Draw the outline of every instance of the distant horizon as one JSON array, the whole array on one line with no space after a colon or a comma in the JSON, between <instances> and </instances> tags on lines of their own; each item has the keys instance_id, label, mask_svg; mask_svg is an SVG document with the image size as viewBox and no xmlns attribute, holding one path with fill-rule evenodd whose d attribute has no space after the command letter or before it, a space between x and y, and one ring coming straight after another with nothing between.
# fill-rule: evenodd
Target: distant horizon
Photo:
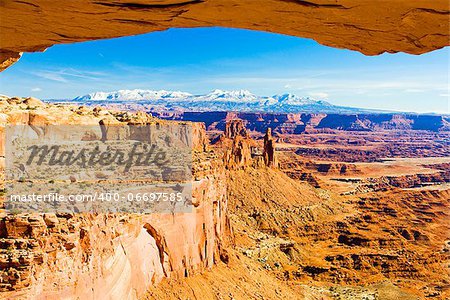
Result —
<instances>
[{"instance_id":1,"label":"distant horizon","mask_svg":"<svg viewBox=\"0 0 450 300\"><path fill-rule=\"evenodd\" d=\"M216 90L220 90L224 92L238 92L240 91L249 92L256 96L263 98L268 98L290 94L301 98L310 99L318 101L323 101L337 107L348 108L361 109L361 112L353 112L356 113L405 113L427 115L427 114L434 115L450 116L450 111L446 113L444 112L431 112L433 111L425 112L397 110L392 110L366 107L350 106L334 104L332 100L326 100L309 96L303 96L299 94L291 93L287 92L267 95L261 95L254 93L250 90L242 89L229 90L215 89L211 89L205 93L193 93L189 91L183 90L148 89L143 88L129 89L120 89L108 91L105 90L86 93L73 98L42 98L41 100L52 102L64 101L73 102L77 97L81 97L97 93L112 93L120 91L150 91L161 92L159 91L173 92L188 93L194 96L202 96L210 94ZM96 100L87 100L90 102L109 102L113 104L118 101L127 102L137 102L135 103L150 101L145 99L112 99L114 100L106 99L100 99ZM217 110L220 111L227 111L231 112L235 110ZM350 112L335 112L338 113L347 114ZM281 112L271 112L274 113L283 113ZM244 113L249 111L240 111ZM256 112L265 112L263 111L255 111ZM82 102L82 100L78 100L78 102ZM288 114L292 112L284 112Z\"/></svg>"},{"instance_id":2,"label":"distant horizon","mask_svg":"<svg viewBox=\"0 0 450 300\"><path fill-rule=\"evenodd\" d=\"M12 96L32 96L43 99L70 99L96 91L115 91L119 89L143 89L188 91L193 94L203 94L216 88L223 90L249 90L258 95L271 95L287 93L327 101L334 105L367 109L405 112L450 114L449 85L449 47L419 55L411 55L402 53L365 56L358 52L322 46L313 40L258 31L212 27L208 28L175 29L133 36L53 46L42 53L25 53L19 62L6 69L0 76L0 93Z\"/></svg>"},{"instance_id":3,"label":"distant horizon","mask_svg":"<svg viewBox=\"0 0 450 300\"><path fill-rule=\"evenodd\" d=\"M179 92L188 93L194 96L205 95L210 93L216 90L220 90L226 92L230 92L247 91L257 96L262 97L271 97L277 95L282 95L289 94L305 98L308 98L317 100L321 100L331 102L331 100L327 100L319 98L320 97L306 96L302 95L299 93L286 92L276 93L262 94L254 93L252 90L240 88L232 89L222 89L214 88L201 92L196 93L191 91L185 90L171 90L167 89L149 88L139 88L129 89L119 88L114 90L101 90L84 93L72 98L65 98L68 99L73 99L79 96L83 96L92 94L97 93L110 93L120 91L133 91L137 90L146 91L158 91ZM59 98L41 98L44 100L55 100ZM33 95L28 95L31 96Z\"/></svg>"}]
</instances>

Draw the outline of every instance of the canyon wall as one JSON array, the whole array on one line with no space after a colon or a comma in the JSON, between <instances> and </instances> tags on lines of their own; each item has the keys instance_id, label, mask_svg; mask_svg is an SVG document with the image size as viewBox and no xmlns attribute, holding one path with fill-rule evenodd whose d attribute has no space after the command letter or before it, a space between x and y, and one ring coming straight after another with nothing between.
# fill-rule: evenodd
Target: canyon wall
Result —
<instances>
[{"instance_id":1,"label":"canyon wall","mask_svg":"<svg viewBox=\"0 0 450 300\"><path fill-rule=\"evenodd\" d=\"M192 183L193 213L124 214L86 213L81 214L61 213L44 213L12 214L0 211L0 298L61 299L96 299L102 297L112 299L136 299L142 296L149 286L156 284L165 278L177 278L186 277L211 267L220 260L227 261L227 254L224 247L233 242L227 214L226 179L222 161L205 150L207 140L203 125L194 126L195 151L193 168L194 178ZM37 99L1 98L0 102L3 108L0 116L2 132L5 124L27 124L33 127L45 124L60 124L63 120L69 124L98 124L100 133L100 120L114 119L118 122L158 122L145 114L112 113L104 110L81 107L65 107L47 106ZM2 170L4 171L4 147L2 138L1 149ZM6 191L2 190L2 199Z\"/></svg>"},{"instance_id":2,"label":"canyon wall","mask_svg":"<svg viewBox=\"0 0 450 300\"><path fill-rule=\"evenodd\" d=\"M283 134L298 134L307 131L316 130L325 131L329 129L334 130L361 131L396 130L414 130L443 131L450 131L450 116L384 113L386 114L331 114L319 113L315 114L311 113L257 113L235 112L182 112L171 114L154 112L154 114L159 117L172 120L181 120L197 122L204 122L208 130L219 130L224 131L228 120L235 119L242 119L247 129L261 133L265 133L268 128L271 128L273 132Z\"/></svg>"}]
</instances>

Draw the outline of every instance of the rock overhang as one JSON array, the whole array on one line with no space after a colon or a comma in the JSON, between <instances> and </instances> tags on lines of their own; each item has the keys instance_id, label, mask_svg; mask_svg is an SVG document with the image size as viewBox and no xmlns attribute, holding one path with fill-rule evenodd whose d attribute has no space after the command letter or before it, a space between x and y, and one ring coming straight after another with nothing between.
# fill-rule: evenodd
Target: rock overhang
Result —
<instances>
[{"instance_id":1,"label":"rock overhang","mask_svg":"<svg viewBox=\"0 0 450 300\"><path fill-rule=\"evenodd\" d=\"M392 53L401 52L413 54L423 54L449 45L450 30L449 26L450 8L447 0L418 0L414 1L398 0L267 0L263 1L253 0L84 0L66 2L47 0L6 0L0 2L0 70L5 69L19 59L21 52L30 52L41 51L53 45L133 35L175 28L207 27L216 26L258 30L313 39L324 45L358 51L366 55L376 55L386 52Z\"/></svg>"}]
</instances>

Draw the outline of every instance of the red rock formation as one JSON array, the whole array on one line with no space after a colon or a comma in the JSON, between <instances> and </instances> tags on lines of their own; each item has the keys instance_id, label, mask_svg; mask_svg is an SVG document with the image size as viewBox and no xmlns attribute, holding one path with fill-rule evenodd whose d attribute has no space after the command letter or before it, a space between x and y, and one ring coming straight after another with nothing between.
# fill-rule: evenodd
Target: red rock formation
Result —
<instances>
[{"instance_id":1,"label":"red rock formation","mask_svg":"<svg viewBox=\"0 0 450 300\"><path fill-rule=\"evenodd\" d=\"M383 191L390 190L395 187L400 188L416 188L428 186L438 185L444 183L450 183L450 170L440 171L441 172L422 174L405 175L397 176L384 176L373 178L367 178L359 180L354 180L352 181L358 184L354 192L357 193L364 193L376 191Z\"/></svg>"},{"instance_id":2,"label":"red rock formation","mask_svg":"<svg viewBox=\"0 0 450 300\"><path fill-rule=\"evenodd\" d=\"M141 297L149 286L156 284L164 278L182 278L210 268L217 262L226 258L226 247L233 241L228 219L225 170L221 160L199 151L194 158L192 189L193 213L135 215L131 214L50 214L23 214L13 215L0 212L0 298L9 299L26 295L30 298L73 299L96 299L100 298L133 299ZM100 123L107 126L128 123L121 122L112 114L86 108L48 106L44 109L29 110L21 104L23 99L8 99L11 105L0 114L1 131L6 124L25 124L37 126L54 122L56 117L60 123L77 124L94 124L100 132ZM200 137L194 137L203 148L205 141L204 126L193 125ZM116 135L122 132L113 132L109 126L106 133ZM3 137L0 141L0 149L4 149ZM139 114L136 119L147 117Z\"/></svg>"},{"instance_id":3,"label":"red rock formation","mask_svg":"<svg viewBox=\"0 0 450 300\"><path fill-rule=\"evenodd\" d=\"M250 145L248 140L240 136L235 136L232 142L231 148L225 150L224 157L224 163L227 169L236 169L245 168L252 165L253 162L251 154L251 150Z\"/></svg>"},{"instance_id":4,"label":"red rock formation","mask_svg":"<svg viewBox=\"0 0 450 300\"><path fill-rule=\"evenodd\" d=\"M445 116L426 115L386 114L356 114L352 115L332 114L328 114L317 126L317 128L326 128L343 130L356 131L385 130L418 130L441 131L447 131L450 126L448 121Z\"/></svg>"},{"instance_id":5,"label":"red rock formation","mask_svg":"<svg viewBox=\"0 0 450 300\"><path fill-rule=\"evenodd\" d=\"M225 246L229 243L230 233L226 210L227 204L225 180L220 170L211 170L208 177L195 182L193 186L193 196L197 204L193 213L177 214L154 214L137 217L125 214L106 215L78 214L74 215L64 214L24 214L13 216L4 214L0 216L0 294L6 298L20 295L25 287L28 297L39 298L51 297L56 298L66 297L82 299L104 297L113 293L115 299L136 298L143 294L149 286L157 283L164 277L179 278L193 274L210 267L219 260Z\"/></svg>"},{"instance_id":6,"label":"red rock formation","mask_svg":"<svg viewBox=\"0 0 450 300\"><path fill-rule=\"evenodd\" d=\"M241 119L249 131L264 133L270 127L274 133L287 134L299 134L303 132L332 132L332 130L357 131L416 130L424 130L438 132L450 131L450 120L448 116L428 115L400 114L338 114L290 113L260 113L238 112L180 112L175 115L168 116L164 113L154 113L164 119L177 120L184 120L196 122L205 122L207 129L211 131L216 130L226 131L228 122L235 119Z\"/></svg>"},{"instance_id":7,"label":"red rock formation","mask_svg":"<svg viewBox=\"0 0 450 300\"><path fill-rule=\"evenodd\" d=\"M36 98L32 97L28 97L21 103L23 103L29 107L27 108L31 108L33 109L39 107L44 107L45 105L42 101Z\"/></svg>"},{"instance_id":8,"label":"red rock formation","mask_svg":"<svg viewBox=\"0 0 450 300\"><path fill-rule=\"evenodd\" d=\"M448 244L450 192L443 184L442 189L430 190L409 190L395 189L355 195L337 195L335 190L323 185L319 191L304 183L295 193L299 181L288 178L278 170L266 168L257 171L231 172L228 191L230 213L236 214L238 221L233 223L236 234L236 244L246 256L263 265L266 270L292 283L304 282L305 286L314 281L314 286L324 288L331 285L331 295L348 299L360 299L365 297L350 295L356 286L378 290L372 294L394 295L393 298L448 298L449 292L445 287L450 274L441 268L450 258ZM297 156L292 155L293 165L299 162ZM390 282L387 286L381 287L382 283ZM313 289L318 294L320 289ZM343 285L345 290L339 290Z\"/></svg>"},{"instance_id":9,"label":"red rock formation","mask_svg":"<svg viewBox=\"0 0 450 300\"><path fill-rule=\"evenodd\" d=\"M205 151L209 145L209 141L206 132L205 124L204 123L200 123L196 122L198 123L192 123L192 128L191 126L193 140L192 142L194 150Z\"/></svg>"},{"instance_id":10,"label":"red rock formation","mask_svg":"<svg viewBox=\"0 0 450 300\"><path fill-rule=\"evenodd\" d=\"M240 119L234 119L226 122L226 124L224 134L225 137L231 139L235 138L236 136L240 136L244 138L249 138L249 135L247 130L244 124L244 121Z\"/></svg>"},{"instance_id":11,"label":"red rock formation","mask_svg":"<svg viewBox=\"0 0 450 300\"><path fill-rule=\"evenodd\" d=\"M0 50L0 71L4 70L19 60L22 55L22 53L20 52L5 50Z\"/></svg>"},{"instance_id":12,"label":"red rock formation","mask_svg":"<svg viewBox=\"0 0 450 300\"><path fill-rule=\"evenodd\" d=\"M122 123L110 115L108 118L104 118L98 122L102 131L102 141L110 140L123 139L128 139L130 135L129 128L128 126L123 126L123 123Z\"/></svg>"},{"instance_id":13,"label":"red rock formation","mask_svg":"<svg viewBox=\"0 0 450 300\"><path fill-rule=\"evenodd\" d=\"M31 0L27 1L4 1L0 9L0 17L2 21L0 62L3 69L19 58L21 52L41 51L55 44L68 43L138 34L176 27L189 28L194 27L217 26L252 29L285 34L314 39L320 43L329 46L354 50L370 55L400 51L417 54L428 52L449 45L448 4L447 0L390 1L348 0L337 2L330 0L292 0L269 0L263 5L253 0L242 0L236 1L214 0L193 1L171 0L155 1L143 0L133 2L118 0L113 2L105 1L82 0L61 5L53 1Z\"/></svg>"},{"instance_id":14,"label":"red rock formation","mask_svg":"<svg viewBox=\"0 0 450 300\"><path fill-rule=\"evenodd\" d=\"M242 298L260 294L261 286L278 286L267 298L294 299L291 293L285 294L279 286L301 286L297 298L345 297L358 299L367 298L449 298L447 263L450 259L449 224L450 191L443 185L438 189L402 189L420 184L449 182L448 160L433 164L434 158L422 165L439 170L429 174L403 175L382 177L369 183L370 189L342 194L337 190L328 188L329 178L344 175L354 182L353 175L375 168L370 164L356 164L305 161L292 152L279 154L282 169L245 167L226 171L222 162L213 151L197 151L194 156L193 214L132 215L128 214L38 214L0 215L0 298L93 299L111 297L121 299L140 298L148 287L164 281L153 298L168 299L190 296L204 299L229 297ZM339 134L301 134L299 144L321 148L328 145L336 149L341 146L348 150L362 146L376 149L378 144L404 143L407 149L418 146L427 151L445 151L448 134L424 132L393 135L380 132L353 132L349 135ZM61 117L71 124L91 121L98 127L101 119L114 113L94 111L89 108L60 108L50 105L44 109L28 110L21 99L10 99L0 115L0 124L5 125L9 121L19 124L44 124L55 121L54 115ZM233 140L223 140L234 144L235 153L231 157L239 162L249 162L246 144L253 140L238 136ZM290 178L282 171L285 167L300 171L293 178L309 181L322 189L316 189L309 184ZM202 272L220 260L229 264L222 264L212 272ZM180 278L200 273L187 280L161 280L167 278ZM266 144L275 147L269 131L266 137ZM229 214L236 234L235 241L229 225ZM237 243L235 248L224 249L230 244ZM406 154L400 149L397 156ZM332 180L334 188L338 181Z\"/></svg>"},{"instance_id":15,"label":"red rock formation","mask_svg":"<svg viewBox=\"0 0 450 300\"><path fill-rule=\"evenodd\" d=\"M269 167L274 167L274 168L278 167L278 162L276 157L275 146L275 142L272 136L271 130L269 127L266 132L266 134L264 138L264 143L263 154L265 165Z\"/></svg>"}]
</instances>

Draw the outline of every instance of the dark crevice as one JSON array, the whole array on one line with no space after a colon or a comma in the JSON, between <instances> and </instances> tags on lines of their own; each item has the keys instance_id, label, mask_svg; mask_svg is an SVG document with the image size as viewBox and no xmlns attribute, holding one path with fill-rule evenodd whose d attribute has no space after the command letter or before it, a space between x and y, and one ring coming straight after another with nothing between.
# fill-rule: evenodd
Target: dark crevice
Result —
<instances>
[{"instance_id":1,"label":"dark crevice","mask_svg":"<svg viewBox=\"0 0 450 300\"><path fill-rule=\"evenodd\" d=\"M330 8L345 9L349 9L351 8L338 4L319 4L303 0L282 0L280 1L286 2L295 3L302 6L306 7L315 8Z\"/></svg>"},{"instance_id":2,"label":"dark crevice","mask_svg":"<svg viewBox=\"0 0 450 300\"><path fill-rule=\"evenodd\" d=\"M98 1L92 3L99 5L110 7L128 8L137 10L148 9L174 8L181 7L186 5L202 3L205 0L190 0L182 2L169 4L146 4L142 3L124 2L126 3L118 2L102 2Z\"/></svg>"},{"instance_id":3,"label":"dark crevice","mask_svg":"<svg viewBox=\"0 0 450 300\"><path fill-rule=\"evenodd\" d=\"M172 17L175 18L180 16L188 11L188 10L185 9L175 13L174 14Z\"/></svg>"},{"instance_id":4,"label":"dark crevice","mask_svg":"<svg viewBox=\"0 0 450 300\"><path fill-rule=\"evenodd\" d=\"M147 25L158 26L158 24L154 23L154 22L142 20L124 19L112 19L109 21L116 22L127 24L143 25Z\"/></svg>"},{"instance_id":5,"label":"dark crevice","mask_svg":"<svg viewBox=\"0 0 450 300\"><path fill-rule=\"evenodd\" d=\"M23 4L35 7L35 8L39 8L39 5L32 3L24 1L15 1L15 3Z\"/></svg>"},{"instance_id":6,"label":"dark crevice","mask_svg":"<svg viewBox=\"0 0 450 300\"><path fill-rule=\"evenodd\" d=\"M55 34L59 36L60 37L69 39L73 39L76 37L72 36L69 36L64 34L53 32Z\"/></svg>"},{"instance_id":7,"label":"dark crevice","mask_svg":"<svg viewBox=\"0 0 450 300\"><path fill-rule=\"evenodd\" d=\"M67 35L55 32L52 33L56 35L59 37L67 40L73 42L92 40L102 39L102 37L100 36L77 36ZM49 45L42 48L40 48L34 51L42 51L47 48L52 46L53 45ZM49 40L54 42L57 43L62 40L58 39L49 39Z\"/></svg>"},{"instance_id":8,"label":"dark crevice","mask_svg":"<svg viewBox=\"0 0 450 300\"><path fill-rule=\"evenodd\" d=\"M419 48L423 48L424 46L424 45L420 43L420 42L416 37L406 36L405 37L405 38L408 42L413 44L417 47Z\"/></svg>"},{"instance_id":9,"label":"dark crevice","mask_svg":"<svg viewBox=\"0 0 450 300\"><path fill-rule=\"evenodd\" d=\"M450 11L442 10L437 10L429 8L418 8L414 9L414 10L418 11L431 13L435 14L450 15Z\"/></svg>"},{"instance_id":10,"label":"dark crevice","mask_svg":"<svg viewBox=\"0 0 450 300\"><path fill-rule=\"evenodd\" d=\"M168 276L167 269L166 271L164 266L165 256L165 249L166 247L164 237L151 225L147 223L144 226L144 227L148 233L155 241L159 253L160 263L162 267L164 273L167 278Z\"/></svg>"},{"instance_id":11,"label":"dark crevice","mask_svg":"<svg viewBox=\"0 0 450 300\"><path fill-rule=\"evenodd\" d=\"M193 21L203 24L207 24L211 26L215 26L215 23L206 21L204 20L200 21L199 19L191 18L192 17L187 17L179 15L178 17L182 19Z\"/></svg>"},{"instance_id":12,"label":"dark crevice","mask_svg":"<svg viewBox=\"0 0 450 300\"><path fill-rule=\"evenodd\" d=\"M373 29L366 28L358 26L353 24L341 23L330 22L326 22L325 25L330 26L343 26L349 28L353 28L362 31L369 32L388 33L389 31Z\"/></svg>"}]
</instances>

